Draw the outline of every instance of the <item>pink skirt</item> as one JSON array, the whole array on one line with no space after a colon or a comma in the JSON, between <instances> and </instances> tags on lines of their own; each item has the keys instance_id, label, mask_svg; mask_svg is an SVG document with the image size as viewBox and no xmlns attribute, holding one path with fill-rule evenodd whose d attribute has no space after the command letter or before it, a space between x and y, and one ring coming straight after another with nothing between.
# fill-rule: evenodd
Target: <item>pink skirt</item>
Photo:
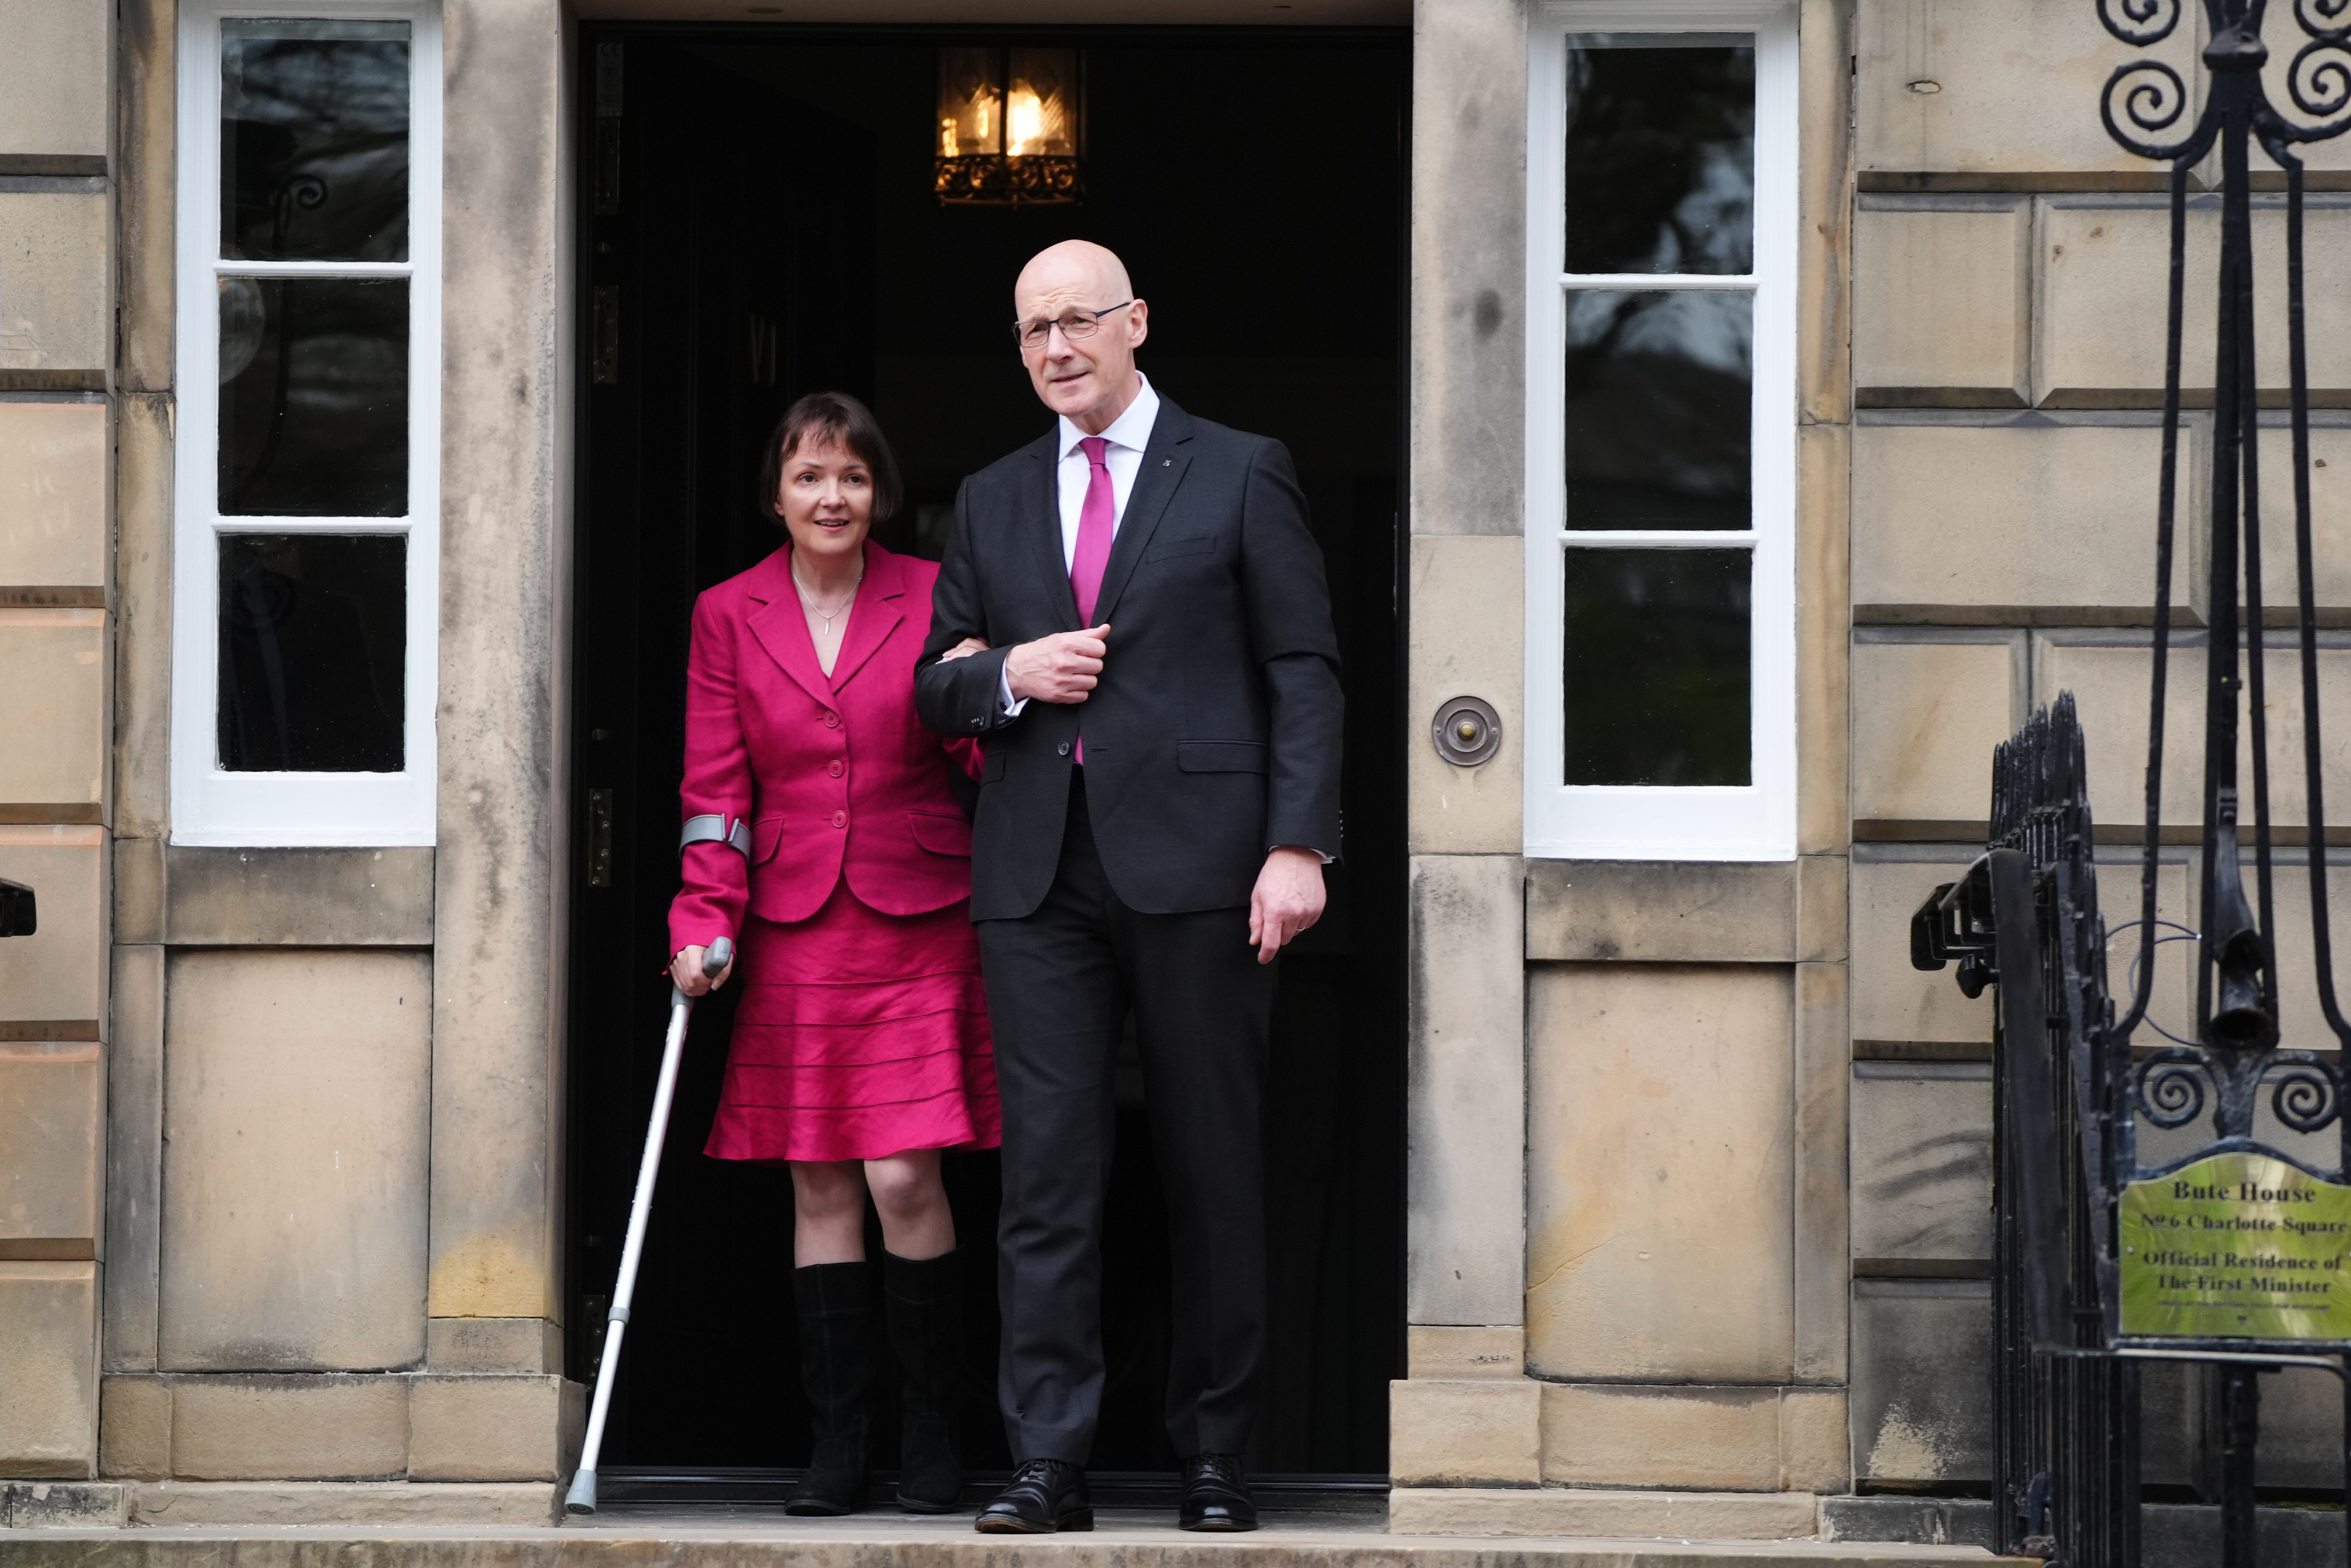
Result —
<instances>
[{"instance_id":1,"label":"pink skirt","mask_svg":"<svg viewBox=\"0 0 2351 1568\"><path fill-rule=\"evenodd\" d=\"M716 1158L768 1162L872 1159L914 1149L997 1147L1000 1140L999 1109L977 947L966 900L931 913L904 917L879 914L856 898L843 878L817 915L786 925L747 918L736 983L742 986L719 1107L705 1151Z\"/></svg>"}]
</instances>

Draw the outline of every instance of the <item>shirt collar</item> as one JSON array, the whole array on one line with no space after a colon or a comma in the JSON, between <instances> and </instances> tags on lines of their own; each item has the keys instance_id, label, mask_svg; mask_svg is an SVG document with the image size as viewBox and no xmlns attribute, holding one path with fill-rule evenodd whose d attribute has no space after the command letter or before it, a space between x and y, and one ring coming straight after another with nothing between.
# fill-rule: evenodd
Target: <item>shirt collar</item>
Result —
<instances>
[{"instance_id":1,"label":"shirt collar","mask_svg":"<svg viewBox=\"0 0 2351 1568\"><path fill-rule=\"evenodd\" d=\"M1146 378L1137 371L1141 389L1130 406L1101 433L1110 444L1140 452L1145 449L1161 403ZM1059 419L1060 457L1065 460L1079 451L1078 442L1088 435L1065 416Z\"/></svg>"}]
</instances>

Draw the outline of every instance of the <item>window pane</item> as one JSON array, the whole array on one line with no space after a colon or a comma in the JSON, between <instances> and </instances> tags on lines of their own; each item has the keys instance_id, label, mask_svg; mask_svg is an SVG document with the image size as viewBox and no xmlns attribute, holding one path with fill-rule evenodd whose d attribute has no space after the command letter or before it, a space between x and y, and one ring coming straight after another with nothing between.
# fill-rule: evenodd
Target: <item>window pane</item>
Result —
<instances>
[{"instance_id":1,"label":"window pane","mask_svg":"<svg viewBox=\"0 0 2351 1568\"><path fill-rule=\"evenodd\" d=\"M1752 271L1754 47L1745 36L1573 36L1568 39L1565 171L1566 270L1573 273L1673 272L1717 275Z\"/></svg>"},{"instance_id":2,"label":"window pane","mask_svg":"<svg viewBox=\"0 0 2351 1568\"><path fill-rule=\"evenodd\" d=\"M218 511L230 515L400 516L407 512L409 375L409 283L405 280L234 278L220 279Z\"/></svg>"},{"instance_id":3,"label":"window pane","mask_svg":"<svg viewBox=\"0 0 2351 1568\"><path fill-rule=\"evenodd\" d=\"M1752 296L1743 291L1634 292L1574 291L1568 295L1565 375L1565 526L1571 529L1746 529L1751 525L1750 495Z\"/></svg>"},{"instance_id":4,"label":"window pane","mask_svg":"<svg viewBox=\"0 0 2351 1568\"><path fill-rule=\"evenodd\" d=\"M1750 553L1745 550L1588 549L1565 550L1564 635L1564 784L1571 785L1748 785L1750 782Z\"/></svg>"},{"instance_id":5,"label":"window pane","mask_svg":"<svg viewBox=\"0 0 2351 1568\"><path fill-rule=\"evenodd\" d=\"M410 144L410 41L405 21L230 20L223 22L221 254L229 259L407 260Z\"/></svg>"},{"instance_id":6,"label":"window pane","mask_svg":"<svg viewBox=\"0 0 2351 1568\"><path fill-rule=\"evenodd\" d=\"M218 757L221 768L234 772L399 772L403 766L404 661L406 628L406 539L397 535L224 535L220 539Z\"/></svg>"}]
</instances>

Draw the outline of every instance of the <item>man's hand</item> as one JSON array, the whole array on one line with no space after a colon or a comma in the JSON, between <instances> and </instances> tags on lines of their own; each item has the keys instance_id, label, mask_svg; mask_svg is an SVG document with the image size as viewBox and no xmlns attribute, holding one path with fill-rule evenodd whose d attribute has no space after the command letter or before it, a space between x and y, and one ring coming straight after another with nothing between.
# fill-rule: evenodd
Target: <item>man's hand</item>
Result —
<instances>
[{"instance_id":1,"label":"man's hand","mask_svg":"<svg viewBox=\"0 0 2351 1568\"><path fill-rule=\"evenodd\" d=\"M703 945L684 947L673 960L671 970L674 984L687 996L697 998L723 986L731 976L735 963L732 959L715 977L705 974L704 970L706 950Z\"/></svg>"},{"instance_id":2,"label":"man's hand","mask_svg":"<svg viewBox=\"0 0 2351 1568\"><path fill-rule=\"evenodd\" d=\"M989 644L977 637L967 637L960 642L942 654L938 662L947 662L969 657L977 652L988 650Z\"/></svg>"},{"instance_id":3,"label":"man's hand","mask_svg":"<svg viewBox=\"0 0 2351 1568\"><path fill-rule=\"evenodd\" d=\"M1317 922L1324 909L1326 898L1321 858L1314 851L1280 846L1270 852L1253 889L1249 911L1249 941L1259 948L1259 963L1270 963L1282 948Z\"/></svg>"},{"instance_id":4,"label":"man's hand","mask_svg":"<svg viewBox=\"0 0 2351 1568\"><path fill-rule=\"evenodd\" d=\"M1054 703L1078 703L1085 701L1102 669L1110 627L1107 623L1082 631L1056 634L1011 648L1004 665L1006 678L1012 697L1017 700L1036 700Z\"/></svg>"}]
</instances>

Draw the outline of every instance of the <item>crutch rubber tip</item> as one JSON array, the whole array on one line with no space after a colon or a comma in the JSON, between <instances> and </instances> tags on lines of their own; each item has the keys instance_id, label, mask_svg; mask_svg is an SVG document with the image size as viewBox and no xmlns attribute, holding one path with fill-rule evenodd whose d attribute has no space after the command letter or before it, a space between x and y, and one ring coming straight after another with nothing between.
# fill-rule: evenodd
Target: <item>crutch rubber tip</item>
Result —
<instances>
[{"instance_id":1,"label":"crutch rubber tip","mask_svg":"<svg viewBox=\"0 0 2351 1568\"><path fill-rule=\"evenodd\" d=\"M565 1510L569 1514L591 1515L597 1511L596 1492L596 1474L594 1470L583 1468L577 1471L566 1498Z\"/></svg>"}]
</instances>

